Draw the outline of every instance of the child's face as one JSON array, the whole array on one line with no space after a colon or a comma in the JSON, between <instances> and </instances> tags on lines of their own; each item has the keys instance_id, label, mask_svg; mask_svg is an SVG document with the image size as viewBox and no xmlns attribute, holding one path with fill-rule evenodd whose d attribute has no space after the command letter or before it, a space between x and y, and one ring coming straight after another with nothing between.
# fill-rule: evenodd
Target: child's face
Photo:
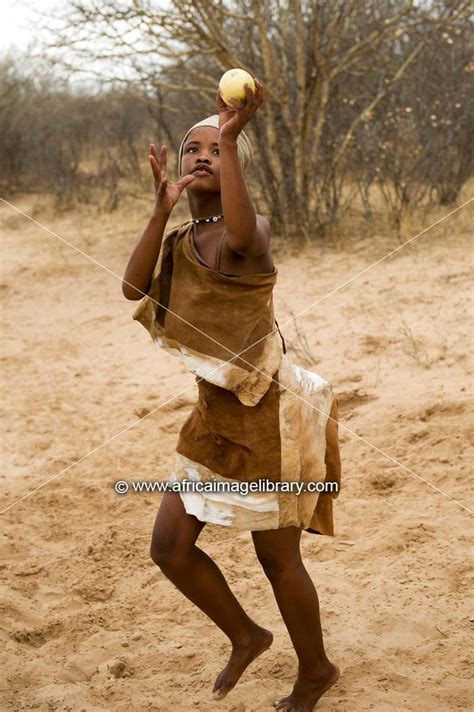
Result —
<instances>
[{"instance_id":1,"label":"child's face","mask_svg":"<svg viewBox=\"0 0 474 712\"><path fill-rule=\"evenodd\" d=\"M192 130L186 140L183 149L181 168L181 176L192 173L196 175L195 180L187 186L187 190L196 190L213 191L220 190L220 162L218 141L219 137L219 129L212 127L203 126ZM201 167L208 170L204 175L196 174L195 170Z\"/></svg>"}]
</instances>

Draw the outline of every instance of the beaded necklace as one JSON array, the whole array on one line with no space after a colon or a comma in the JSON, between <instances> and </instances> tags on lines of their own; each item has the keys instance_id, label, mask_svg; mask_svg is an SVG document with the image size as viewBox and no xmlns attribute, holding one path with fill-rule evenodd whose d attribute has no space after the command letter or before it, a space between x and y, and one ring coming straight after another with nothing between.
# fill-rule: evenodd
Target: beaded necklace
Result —
<instances>
[{"instance_id":1,"label":"beaded necklace","mask_svg":"<svg viewBox=\"0 0 474 712\"><path fill-rule=\"evenodd\" d=\"M210 222L216 222L220 219L223 218L223 214L222 214L215 216L211 216L207 218L193 219L192 221L193 223Z\"/></svg>"}]
</instances>

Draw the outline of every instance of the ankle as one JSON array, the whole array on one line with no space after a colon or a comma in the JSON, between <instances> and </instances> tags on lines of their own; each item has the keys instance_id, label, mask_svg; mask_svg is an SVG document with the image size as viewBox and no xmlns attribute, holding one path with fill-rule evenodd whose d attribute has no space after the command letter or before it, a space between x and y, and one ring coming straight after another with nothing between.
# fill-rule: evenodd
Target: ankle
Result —
<instances>
[{"instance_id":1,"label":"ankle","mask_svg":"<svg viewBox=\"0 0 474 712\"><path fill-rule=\"evenodd\" d=\"M258 637L262 634L263 630L262 628L252 621L251 620L247 628L241 630L236 636L231 639L232 645L235 648L246 648L250 646L255 640Z\"/></svg>"},{"instance_id":2,"label":"ankle","mask_svg":"<svg viewBox=\"0 0 474 712\"><path fill-rule=\"evenodd\" d=\"M317 683L324 681L333 671L333 665L328 658L325 656L315 661L314 660L310 667L306 661L304 665L298 665L298 677L302 679Z\"/></svg>"}]
</instances>

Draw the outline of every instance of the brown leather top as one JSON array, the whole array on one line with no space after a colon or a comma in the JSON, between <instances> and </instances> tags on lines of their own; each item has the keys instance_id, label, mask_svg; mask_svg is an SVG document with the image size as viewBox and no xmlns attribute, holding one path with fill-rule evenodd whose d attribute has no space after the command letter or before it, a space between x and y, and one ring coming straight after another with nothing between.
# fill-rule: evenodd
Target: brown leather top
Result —
<instances>
[{"instance_id":1,"label":"brown leather top","mask_svg":"<svg viewBox=\"0 0 474 712\"><path fill-rule=\"evenodd\" d=\"M190 233L190 241L192 250L199 262L205 266L226 276L231 277L238 277L244 275L237 275L224 272L220 270L221 255L222 247L226 233L226 229L224 227L223 233L221 237L216 251L215 268L211 268L211 267L202 257L198 252L194 237L195 235L195 224L193 223L191 232ZM273 274L276 270L274 265L272 271L268 274Z\"/></svg>"},{"instance_id":2,"label":"brown leather top","mask_svg":"<svg viewBox=\"0 0 474 712\"><path fill-rule=\"evenodd\" d=\"M193 223L193 228L191 234L191 243L192 247L197 259L203 264L208 267L212 269L199 253L196 246L194 239L194 232L195 228ZM219 242L216 254L216 264L215 271L220 272L221 249L225 236L225 228ZM235 277L240 276L228 273L222 272L220 273L230 277Z\"/></svg>"}]
</instances>

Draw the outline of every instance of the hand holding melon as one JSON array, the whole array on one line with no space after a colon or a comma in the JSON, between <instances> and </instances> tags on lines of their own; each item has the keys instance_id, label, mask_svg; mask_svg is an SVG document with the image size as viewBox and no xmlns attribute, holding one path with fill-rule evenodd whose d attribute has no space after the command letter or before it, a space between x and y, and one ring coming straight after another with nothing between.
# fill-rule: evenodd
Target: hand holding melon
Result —
<instances>
[{"instance_id":1,"label":"hand holding melon","mask_svg":"<svg viewBox=\"0 0 474 712\"><path fill-rule=\"evenodd\" d=\"M219 122L220 138L225 139L236 140L239 133L248 122L263 101L263 86L256 77L252 78L250 74L244 70L236 68L225 72L220 81L216 96L217 108L219 115Z\"/></svg>"},{"instance_id":2,"label":"hand holding melon","mask_svg":"<svg viewBox=\"0 0 474 712\"><path fill-rule=\"evenodd\" d=\"M220 80L219 85L220 93L224 101L230 108L234 108L229 100L233 98L245 103L247 98L244 84L248 83L252 91L255 92L255 84L251 75L244 70L237 68L225 71Z\"/></svg>"}]
</instances>

